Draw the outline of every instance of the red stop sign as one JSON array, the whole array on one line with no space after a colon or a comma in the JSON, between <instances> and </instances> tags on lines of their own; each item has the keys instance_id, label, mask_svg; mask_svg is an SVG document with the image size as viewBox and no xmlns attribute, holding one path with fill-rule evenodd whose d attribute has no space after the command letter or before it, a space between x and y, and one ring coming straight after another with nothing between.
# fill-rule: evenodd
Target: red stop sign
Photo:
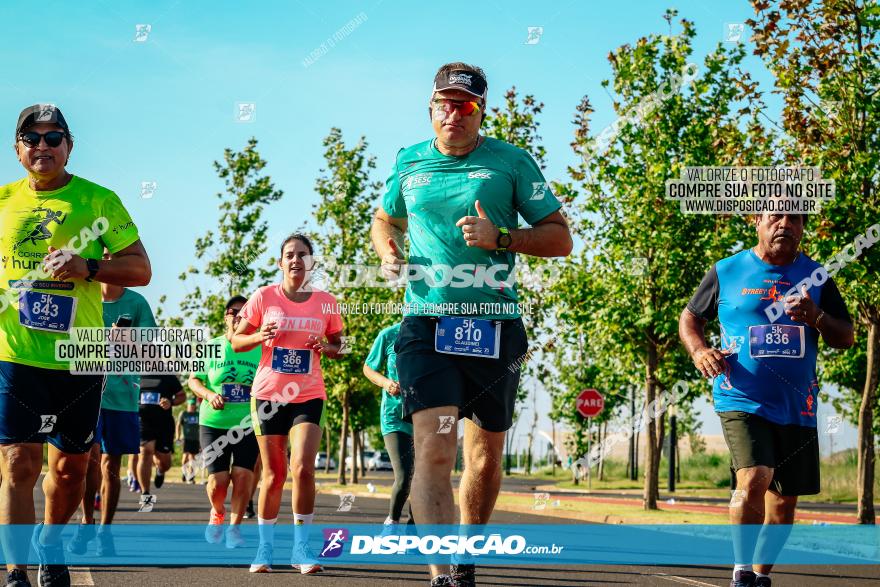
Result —
<instances>
[{"instance_id":1,"label":"red stop sign","mask_svg":"<svg viewBox=\"0 0 880 587\"><path fill-rule=\"evenodd\" d=\"M576 402L577 411L585 418L589 418L597 416L604 409L604 399L601 393L594 389L584 389L578 396Z\"/></svg>"}]
</instances>

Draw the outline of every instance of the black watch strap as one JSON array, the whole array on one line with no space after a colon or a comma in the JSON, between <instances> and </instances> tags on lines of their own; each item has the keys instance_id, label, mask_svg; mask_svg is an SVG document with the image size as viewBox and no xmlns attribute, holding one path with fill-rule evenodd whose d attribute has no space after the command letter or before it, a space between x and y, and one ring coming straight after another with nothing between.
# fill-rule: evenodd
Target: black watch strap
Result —
<instances>
[{"instance_id":1,"label":"black watch strap","mask_svg":"<svg viewBox=\"0 0 880 587\"><path fill-rule=\"evenodd\" d=\"M90 258L86 260L87 268L89 273L85 280L88 282L92 282L97 273L99 269L98 260Z\"/></svg>"}]
</instances>

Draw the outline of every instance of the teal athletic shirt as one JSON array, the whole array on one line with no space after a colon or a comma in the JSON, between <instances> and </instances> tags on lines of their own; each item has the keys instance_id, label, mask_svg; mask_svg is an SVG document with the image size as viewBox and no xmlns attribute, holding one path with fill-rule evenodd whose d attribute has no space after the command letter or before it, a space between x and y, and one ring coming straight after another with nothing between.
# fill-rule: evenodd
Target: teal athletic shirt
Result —
<instances>
[{"instance_id":1,"label":"teal athletic shirt","mask_svg":"<svg viewBox=\"0 0 880 587\"><path fill-rule=\"evenodd\" d=\"M109 327L123 317L131 319L131 327L149 327L153 328L157 326L151 309L147 301L141 294L126 288L121 296L116 301L102 301L104 327ZM139 412L140 380L140 375L108 375L102 396L101 407L107 409L131 412Z\"/></svg>"},{"instance_id":2,"label":"teal athletic shirt","mask_svg":"<svg viewBox=\"0 0 880 587\"><path fill-rule=\"evenodd\" d=\"M441 153L431 140L400 150L381 205L390 217L408 219L408 234L410 243L405 315L458 315L477 316L488 319L511 319L519 317L514 269L515 253L490 251L467 246L457 221L465 216L478 216L474 204L477 199L489 218L497 226L512 229L518 227L518 214L531 226L560 209L561 205L551 191L540 169L527 152L501 140L486 138L475 150L464 156L448 156Z\"/></svg>"},{"instance_id":3,"label":"teal athletic shirt","mask_svg":"<svg viewBox=\"0 0 880 587\"><path fill-rule=\"evenodd\" d=\"M394 344L397 338L400 327L398 323L382 330L375 340L365 362L367 366L384 375L395 382L399 381L396 366L397 356L394 350ZM413 432L413 425L402 420L403 412L403 400L401 395L392 396L383 388L380 413L380 425L382 434L386 435L395 432L403 432L412 436Z\"/></svg>"}]
</instances>

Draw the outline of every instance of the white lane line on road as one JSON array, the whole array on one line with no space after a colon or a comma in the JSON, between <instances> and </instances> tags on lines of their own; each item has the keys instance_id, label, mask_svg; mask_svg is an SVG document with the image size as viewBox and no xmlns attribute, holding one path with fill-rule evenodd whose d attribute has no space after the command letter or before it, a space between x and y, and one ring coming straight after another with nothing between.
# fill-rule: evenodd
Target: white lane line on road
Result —
<instances>
[{"instance_id":1,"label":"white lane line on road","mask_svg":"<svg viewBox=\"0 0 880 587\"><path fill-rule=\"evenodd\" d=\"M89 568L71 568L70 570L71 586L94 586L95 584L91 575Z\"/></svg>"},{"instance_id":2,"label":"white lane line on road","mask_svg":"<svg viewBox=\"0 0 880 587\"><path fill-rule=\"evenodd\" d=\"M697 586L702 587L717 587L716 585L709 583L699 581L678 576L667 575L665 574L660 573L652 575L664 579L678 583Z\"/></svg>"}]
</instances>

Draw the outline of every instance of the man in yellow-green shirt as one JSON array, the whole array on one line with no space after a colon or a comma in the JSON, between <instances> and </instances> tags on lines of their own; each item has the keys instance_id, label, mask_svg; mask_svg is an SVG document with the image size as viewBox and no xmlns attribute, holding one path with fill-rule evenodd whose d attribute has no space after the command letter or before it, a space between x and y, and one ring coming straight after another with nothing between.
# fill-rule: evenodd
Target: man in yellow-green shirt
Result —
<instances>
[{"instance_id":1,"label":"man in yellow-green shirt","mask_svg":"<svg viewBox=\"0 0 880 587\"><path fill-rule=\"evenodd\" d=\"M70 174L66 169L74 144L66 118L56 106L44 104L23 109L15 129L15 151L28 176L0 187L0 467L4 481L0 489L0 524L34 524L33 490L43 463L43 444L48 441L48 470L43 485L46 498L44 525L35 534L33 544L39 558L39 584L54 587L71 585L59 535L82 499L88 457L100 409L103 376L70 374L70 364L55 360L55 341L68 338L71 328L102 327L101 282L123 286L146 286L151 278L150 263L135 226L117 195L112 191ZM28 544L7 545L7 585L29 586L24 564L27 558ZM101 260L104 246L110 251L111 259Z\"/></svg>"}]
</instances>

